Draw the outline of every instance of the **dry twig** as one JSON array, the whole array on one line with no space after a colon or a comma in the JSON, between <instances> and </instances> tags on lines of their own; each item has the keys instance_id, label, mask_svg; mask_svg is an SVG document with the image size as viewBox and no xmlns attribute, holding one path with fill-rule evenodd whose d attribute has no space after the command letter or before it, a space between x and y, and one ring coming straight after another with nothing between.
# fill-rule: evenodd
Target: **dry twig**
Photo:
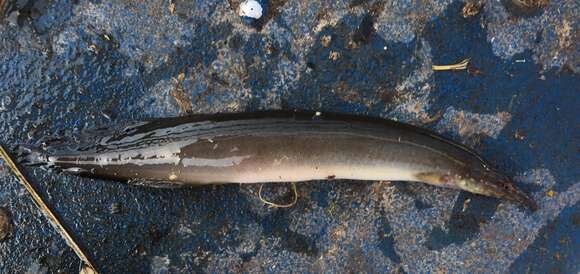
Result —
<instances>
[{"instance_id":1,"label":"dry twig","mask_svg":"<svg viewBox=\"0 0 580 274\"><path fill-rule=\"evenodd\" d=\"M94 273L97 273L89 258L74 240L72 236L62 224L53 212L30 183L20 171L12 159L8 154L2 145L0 145L0 156L17 178L30 194L33 200L37 206L53 225L61 236L83 262L87 266L94 270Z\"/></svg>"},{"instance_id":2,"label":"dry twig","mask_svg":"<svg viewBox=\"0 0 580 274\"><path fill-rule=\"evenodd\" d=\"M432 70L434 71L438 71L463 70L467 69L469 63L469 59L465 59L459 63L450 65L432 65Z\"/></svg>"}]
</instances>

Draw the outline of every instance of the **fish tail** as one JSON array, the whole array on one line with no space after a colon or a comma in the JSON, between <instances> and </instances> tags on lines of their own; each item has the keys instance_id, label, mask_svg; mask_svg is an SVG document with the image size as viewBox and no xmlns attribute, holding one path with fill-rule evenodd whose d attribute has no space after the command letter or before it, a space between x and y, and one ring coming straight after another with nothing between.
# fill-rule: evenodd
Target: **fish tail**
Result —
<instances>
[{"instance_id":1,"label":"fish tail","mask_svg":"<svg viewBox=\"0 0 580 274\"><path fill-rule=\"evenodd\" d=\"M14 147L13 151L15 151L16 157L16 161L20 164L31 166L42 166L49 165L49 160L48 155L46 151L38 147L32 145L24 144L19 144Z\"/></svg>"}]
</instances>

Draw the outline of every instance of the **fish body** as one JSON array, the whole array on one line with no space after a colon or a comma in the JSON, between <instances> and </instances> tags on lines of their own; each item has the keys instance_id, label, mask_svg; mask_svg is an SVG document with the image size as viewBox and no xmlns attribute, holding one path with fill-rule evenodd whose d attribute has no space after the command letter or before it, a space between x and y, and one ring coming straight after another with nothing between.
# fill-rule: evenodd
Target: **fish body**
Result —
<instances>
[{"instance_id":1,"label":"fish body","mask_svg":"<svg viewBox=\"0 0 580 274\"><path fill-rule=\"evenodd\" d=\"M102 136L90 144L77 147L50 149L40 152L29 149L27 157L30 163L42 164L80 175L120 180L196 185L232 183L292 182L331 179L412 181L422 182L437 186L460 189L479 194L519 201L534 209L535 203L512 185L509 179L496 171L473 151L438 135L416 127L388 120L344 115L295 112L261 112L259 113L203 115L160 119L131 126L122 131Z\"/></svg>"}]
</instances>

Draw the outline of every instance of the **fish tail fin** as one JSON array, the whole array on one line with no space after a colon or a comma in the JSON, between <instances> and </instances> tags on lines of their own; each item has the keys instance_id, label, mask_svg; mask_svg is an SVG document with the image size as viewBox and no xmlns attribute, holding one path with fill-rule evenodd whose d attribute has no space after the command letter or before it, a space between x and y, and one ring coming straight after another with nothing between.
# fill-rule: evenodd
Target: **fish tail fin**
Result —
<instances>
[{"instance_id":1,"label":"fish tail fin","mask_svg":"<svg viewBox=\"0 0 580 274\"><path fill-rule=\"evenodd\" d=\"M20 164L31 166L42 166L49 165L48 155L46 151L38 147L32 145L24 144L19 144L14 147L13 151L15 151L16 157L16 161Z\"/></svg>"}]
</instances>

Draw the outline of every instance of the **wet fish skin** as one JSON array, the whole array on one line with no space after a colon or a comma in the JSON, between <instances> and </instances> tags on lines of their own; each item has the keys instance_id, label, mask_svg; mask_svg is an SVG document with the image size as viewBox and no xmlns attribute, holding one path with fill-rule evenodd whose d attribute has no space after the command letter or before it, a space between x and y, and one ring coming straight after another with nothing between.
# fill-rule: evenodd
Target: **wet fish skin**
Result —
<instances>
[{"instance_id":1,"label":"wet fish skin","mask_svg":"<svg viewBox=\"0 0 580 274\"><path fill-rule=\"evenodd\" d=\"M295 112L272 111L254 113L202 115L158 119L128 127L122 131L109 134L100 134L94 143L77 146L48 148L44 151L22 145L19 150L29 164L41 164L79 175L125 181L137 181L144 184L195 185L226 183L255 183L301 181L330 179L416 181L438 186L459 189L483 195L516 201L534 210L538 207L533 200L515 187L509 178L496 171L484 160L470 149L431 132L412 126L388 120L348 115L332 114L317 115L312 112Z\"/></svg>"}]
</instances>

